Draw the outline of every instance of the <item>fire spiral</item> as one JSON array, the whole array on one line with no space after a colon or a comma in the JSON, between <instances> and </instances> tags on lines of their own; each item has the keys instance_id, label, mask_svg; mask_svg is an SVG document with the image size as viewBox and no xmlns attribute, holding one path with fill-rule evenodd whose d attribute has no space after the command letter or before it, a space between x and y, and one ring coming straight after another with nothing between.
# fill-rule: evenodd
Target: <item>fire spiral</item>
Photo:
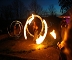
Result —
<instances>
[{"instance_id":1,"label":"fire spiral","mask_svg":"<svg viewBox=\"0 0 72 60\"><path fill-rule=\"evenodd\" d=\"M48 31L47 27L48 29L46 21L41 18L40 16L36 15L31 14L33 15L28 18L24 27L24 35L25 39L27 39L26 30L30 35L30 36L34 37L34 35L29 32L27 24L28 25L29 23L29 26L34 19L34 17L36 17L40 19L42 24L42 28L38 36L39 36L36 40L36 44L41 44L44 40L47 34L47 29ZM41 33L43 33L44 30L44 34L42 36Z\"/></svg>"},{"instance_id":2,"label":"fire spiral","mask_svg":"<svg viewBox=\"0 0 72 60\"><path fill-rule=\"evenodd\" d=\"M13 21L10 25L8 29L7 27L8 34L12 37L20 37L21 35L21 34L23 27L22 23L19 21Z\"/></svg>"}]
</instances>

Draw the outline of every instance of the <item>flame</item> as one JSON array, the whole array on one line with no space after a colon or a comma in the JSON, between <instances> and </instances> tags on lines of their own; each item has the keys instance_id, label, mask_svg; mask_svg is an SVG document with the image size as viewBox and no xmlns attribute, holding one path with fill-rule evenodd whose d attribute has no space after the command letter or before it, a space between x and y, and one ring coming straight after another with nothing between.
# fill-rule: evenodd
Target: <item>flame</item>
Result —
<instances>
[{"instance_id":1,"label":"flame","mask_svg":"<svg viewBox=\"0 0 72 60\"><path fill-rule=\"evenodd\" d=\"M34 15L32 13L32 18L30 18L30 19L26 21L26 23L24 27L24 36L26 40L27 38L26 32L27 26L27 24L31 25L30 24L34 18Z\"/></svg>"},{"instance_id":2,"label":"flame","mask_svg":"<svg viewBox=\"0 0 72 60\"><path fill-rule=\"evenodd\" d=\"M34 15L32 13L32 18L30 19L28 23L29 23L29 26L30 24L34 18Z\"/></svg>"},{"instance_id":3,"label":"flame","mask_svg":"<svg viewBox=\"0 0 72 60\"><path fill-rule=\"evenodd\" d=\"M47 34L47 25L46 21L41 19L42 18L37 15L33 15L32 13L32 17L28 18L24 27L24 36L26 40L27 38L26 32L27 26L27 24L31 25L30 24L34 18L35 17L37 17L41 20L42 24L42 28L40 33L39 38L36 39L36 44L41 44L44 40ZM41 32L43 32L43 27L45 30L44 31L44 35L42 37Z\"/></svg>"},{"instance_id":4,"label":"flame","mask_svg":"<svg viewBox=\"0 0 72 60\"><path fill-rule=\"evenodd\" d=\"M36 44L41 44L44 40L47 34L47 24L45 20L43 20L43 22L45 26L45 32L43 36L40 35L39 38L36 39Z\"/></svg>"},{"instance_id":5,"label":"flame","mask_svg":"<svg viewBox=\"0 0 72 60\"><path fill-rule=\"evenodd\" d=\"M56 39L56 34L54 29L52 32L49 33L54 37L52 38Z\"/></svg>"}]
</instances>

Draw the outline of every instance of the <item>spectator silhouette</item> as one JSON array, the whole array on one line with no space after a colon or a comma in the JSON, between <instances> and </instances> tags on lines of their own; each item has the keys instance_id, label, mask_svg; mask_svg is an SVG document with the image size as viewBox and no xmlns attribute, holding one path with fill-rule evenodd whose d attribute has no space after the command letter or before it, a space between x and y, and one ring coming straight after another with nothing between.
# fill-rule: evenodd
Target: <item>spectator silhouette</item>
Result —
<instances>
[{"instance_id":1,"label":"spectator silhouette","mask_svg":"<svg viewBox=\"0 0 72 60\"><path fill-rule=\"evenodd\" d=\"M63 40L65 32L67 28L67 26L68 26L66 21L65 18L61 21L60 25L61 29L61 39Z\"/></svg>"},{"instance_id":2,"label":"spectator silhouette","mask_svg":"<svg viewBox=\"0 0 72 60\"><path fill-rule=\"evenodd\" d=\"M60 49L60 55L61 55L61 57L64 55L64 58L67 58L67 60L72 60L72 13L70 17L70 22L68 26L67 29L64 34L63 41L60 44L57 44ZM63 48L63 49L62 48ZM61 49L62 49L62 50Z\"/></svg>"}]
</instances>

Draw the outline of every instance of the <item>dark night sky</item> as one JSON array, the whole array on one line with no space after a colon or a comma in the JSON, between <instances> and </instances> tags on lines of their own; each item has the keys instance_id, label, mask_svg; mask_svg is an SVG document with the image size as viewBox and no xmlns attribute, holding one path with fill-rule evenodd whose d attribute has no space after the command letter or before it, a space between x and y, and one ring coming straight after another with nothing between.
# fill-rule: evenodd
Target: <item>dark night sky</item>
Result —
<instances>
[{"instance_id":1,"label":"dark night sky","mask_svg":"<svg viewBox=\"0 0 72 60\"><path fill-rule=\"evenodd\" d=\"M38 5L39 4L44 8L42 9L47 9L49 5L53 4L56 9L57 13L60 14L61 14L60 11L60 7L58 3L58 0L36 0L38 1ZM13 0L0 0L0 4L3 5L12 3ZM30 3L31 1L31 0L22 0L27 7Z\"/></svg>"}]
</instances>

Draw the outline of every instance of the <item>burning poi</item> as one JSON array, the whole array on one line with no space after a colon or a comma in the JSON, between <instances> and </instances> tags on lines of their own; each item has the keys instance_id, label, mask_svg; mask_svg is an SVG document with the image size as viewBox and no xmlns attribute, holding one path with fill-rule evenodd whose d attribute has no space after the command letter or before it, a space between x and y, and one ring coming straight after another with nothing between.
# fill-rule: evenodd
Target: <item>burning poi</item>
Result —
<instances>
[{"instance_id":1,"label":"burning poi","mask_svg":"<svg viewBox=\"0 0 72 60\"><path fill-rule=\"evenodd\" d=\"M52 32L49 33L54 37L52 38L56 39L56 34L54 29Z\"/></svg>"},{"instance_id":2,"label":"burning poi","mask_svg":"<svg viewBox=\"0 0 72 60\"><path fill-rule=\"evenodd\" d=\"M34 17L38 17L41 21L42 25L42 27L41 31L36 39L36 44L41 44L44 40L47 34L47 29L48 31L47 26L47 24L45 20L43 20L40 16L36 15L31 14L33 15L28 18L24 27L24 35L25 39L27 39L26 30L30 35L30 36L34 37L34 35L29 32L27 25L29 24L29 26L34 19ZM41 35L41 32L42 34L44 29L44 33L45 34Z\"/></svg>"}]
</instances>

